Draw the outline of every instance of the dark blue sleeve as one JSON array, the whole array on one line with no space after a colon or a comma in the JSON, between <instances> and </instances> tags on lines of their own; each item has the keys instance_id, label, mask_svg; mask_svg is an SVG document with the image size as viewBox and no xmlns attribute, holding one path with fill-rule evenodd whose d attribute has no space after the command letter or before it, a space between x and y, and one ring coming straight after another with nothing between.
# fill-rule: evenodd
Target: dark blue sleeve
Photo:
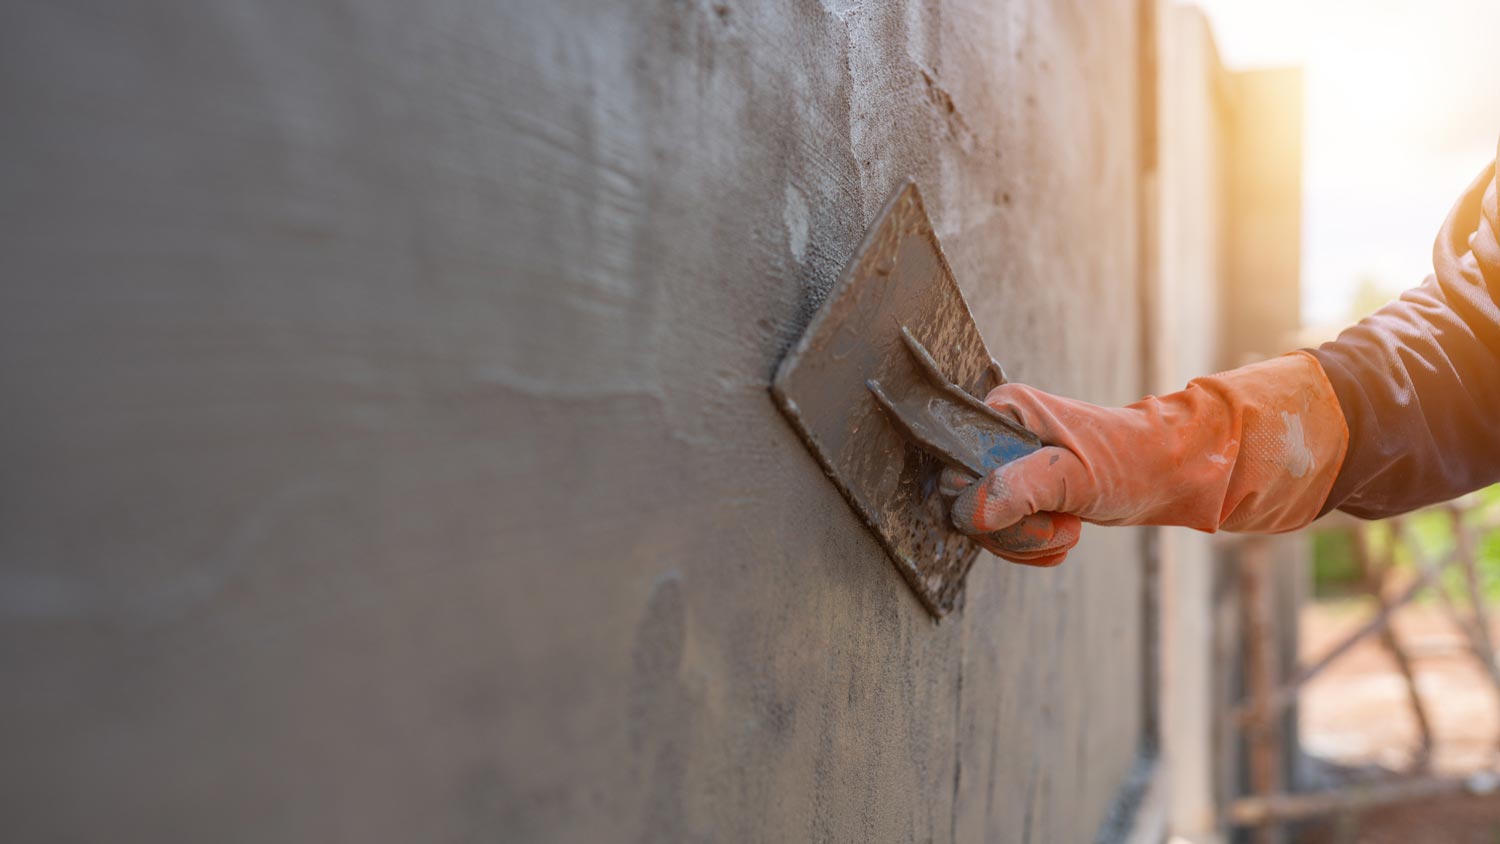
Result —
<instances>
[{"instance_id":1,"label":"dark blue sleeve","mask_svg":"<svg viewBox=\"0 0 1500 844\"><path fill-rule=\"evenodd\" d=\"M1322 512L1337 508L1365 518L1386 517L1460 495L1500 480L1500 297L1500 250L1494 163L1467 190L1446 220L1434 246L1434 276L1314 351L1333 385L1347 421L1350 437L1346 458Z\"/></svg>"}]
</instances>

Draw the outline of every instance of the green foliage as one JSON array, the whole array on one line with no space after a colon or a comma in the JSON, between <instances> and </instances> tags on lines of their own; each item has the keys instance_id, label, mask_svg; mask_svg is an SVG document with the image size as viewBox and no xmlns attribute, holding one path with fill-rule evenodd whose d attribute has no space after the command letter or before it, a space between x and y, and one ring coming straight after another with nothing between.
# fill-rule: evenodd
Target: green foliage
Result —
<instances>
[{"instance_id":1,"label":"green foliage","mask_svg":"<svg viewBox=\"0 0 1500 844\"><path fill-rule=\"evenodd\" d=\"M1344 531L1321 531L1313 533L1313 565L1314 593L1317 598L1328 598L1346 594L1357 585L1358 573L1349 536Z\"/></svg>"},{"instance_id":2,"label":"green foliage","mask_svg":"<svg viewBox=\"0 0 1500 844\"><path fill-rule=\"evenodd\" d=\"M1345 595L1359 588L1359 573L1349 536L1343 531L1322 531L1314 533L1312 551L1315 596L1325 598ZM1451 515L1442 509L1413 514L1407 518L1408 534L1426 559L1440 560L1454 548L1456 538ZM1479 531L1476 536L1476 560L1482 590L1488 600L1500 599L1500 530ZM1368 534L1372 554L1378 559L1383 558L1395 539L1388 523L1372 523ZM1493 512L1500 501L1500 484L1481 490L1477 495L1481 506L1464 517L1471 523L1484 511ZM1444 573L1443 583L1454 596L1463 595L1468 587L1460 566L1452 566ZM1398 568L1415 569L1416 562L1408 548L1398 545L1395 557Z\"/></svg>"}]
</instances>

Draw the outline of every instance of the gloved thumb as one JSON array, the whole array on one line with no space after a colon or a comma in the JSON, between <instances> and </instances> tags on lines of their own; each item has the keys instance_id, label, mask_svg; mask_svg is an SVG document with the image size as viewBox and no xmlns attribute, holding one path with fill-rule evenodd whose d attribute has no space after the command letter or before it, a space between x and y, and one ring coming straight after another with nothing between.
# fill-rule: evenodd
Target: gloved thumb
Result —
<instances>
[{"instance_id":1,"label":"gloved thumb","mask_svg":"<svg viewBox=\"0 0 1500 844\"><path fill-rule=\"evenodd\" d=\"M1012 562L1041 567L1053 566L1062 563L1069 550L1077 544L1081 531L1081 522L1077 516L1065 513L1043 511L1031 514L1023 514L1013 523L993 532L972 535L973 540L992 553ZM947 468L940 478L940 491L950 502L985 482L957 469ZM973 503L965 502L964 506L966 513Z\"/></svg>"},{"instance_id":2,"label":"gloved thumb","mask_svg":"<svg viewBox=\"0 0 1500 844\"><path fill-rule=\"evenodd\" d=\"M1091 483L1086 466L1068 449L1052 446L1044 448L992 470L986 477L972 484L959 495L952 506L952 521L961 532L973 536L993 533L1010 527L1030 515L1045 511L1075 513L1084 500Z\"/></svg>"}]
</instances>

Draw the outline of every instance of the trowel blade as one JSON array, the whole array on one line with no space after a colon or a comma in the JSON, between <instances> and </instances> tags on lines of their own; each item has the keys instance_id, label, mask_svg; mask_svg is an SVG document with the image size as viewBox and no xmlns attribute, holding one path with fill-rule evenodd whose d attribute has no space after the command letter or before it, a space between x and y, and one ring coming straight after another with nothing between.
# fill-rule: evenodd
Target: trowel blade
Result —
<instances>
[{"instance_id":1,"label":"trowel blade","mask_svg":"<svg viewBox=\"0 0 1500 844\"><path fill-rule=\"evenodd\" d=\"M855 511L880 540L891 560L929 611L938 618L953 608L980 547L951 526L947 502L939 495L939 477L944 465L938 458L915 447L886 418L866 382L893 383L913 376L909 353L902 340L903 326L928 350L946 378L979 399L1004 378L988 352L939 245L915 184L908 182L899 187L877 217L831 293L779 367L771 386L775 401Z\"/></svg>"}]
</instances>

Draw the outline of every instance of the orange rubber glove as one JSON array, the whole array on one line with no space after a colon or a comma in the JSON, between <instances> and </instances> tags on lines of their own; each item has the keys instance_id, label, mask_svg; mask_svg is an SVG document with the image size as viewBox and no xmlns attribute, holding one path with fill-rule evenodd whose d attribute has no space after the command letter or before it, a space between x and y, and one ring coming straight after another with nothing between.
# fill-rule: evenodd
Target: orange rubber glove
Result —
<instances>
[{"instance_id":1,"label":"orange rubber glove","mask_svg":"<svg viewBox=\"0 0 1500 844\"><path fill-rule=\"evenodd\" d=\"M1044 510L1064 514L1053 519L1058 534L1078 533L1068 516L1103 525L1180 525L1210 532L1220 529L1271 534L1301 528L1318 516L1341 465L1349 433L1335 393L1316 358L1305 352L1295 353L1193 381L1184 390L1161 397L1148 397L1124 408L1104 408L1011 383L991 391L985 403L1035 432L1047 447L998 468L978 482L952 469L943 475L943 489L956 497L951 513L954 524L994 553L1016 562L1047 567L1061 562L1077 538L1061 549L1029 550L1049 544L1047 537L1017 537L1005 530L1027 515Z\"/></svg>"}]
</instances>

